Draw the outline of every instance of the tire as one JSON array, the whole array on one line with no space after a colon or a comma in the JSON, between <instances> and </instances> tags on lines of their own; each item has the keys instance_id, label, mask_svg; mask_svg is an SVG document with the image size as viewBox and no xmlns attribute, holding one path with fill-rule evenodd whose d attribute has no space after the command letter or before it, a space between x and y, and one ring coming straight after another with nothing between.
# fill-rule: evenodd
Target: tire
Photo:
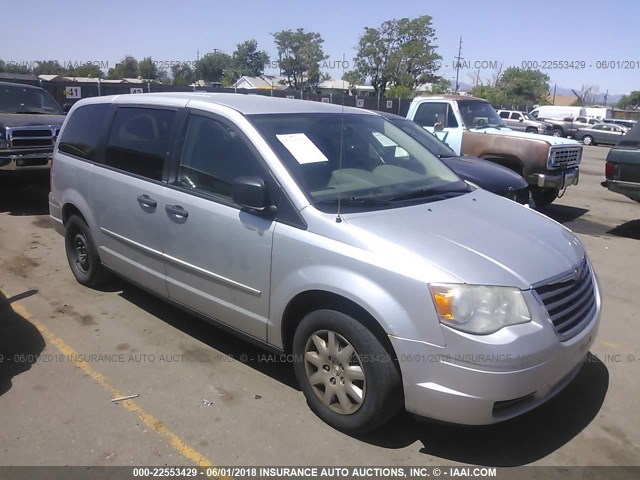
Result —
<instances>
[{"instance_id":1,"label":"tire","mask_svg":"<svg viewBox=\"0 0 640 480\"><path fill-rule=\"evenodd\" d=\"M534 203L535 207L541 207L546 206L552 203L558 196L560 190L553 188L549 188L531 187L531 197Z\"/></svg>"},{"instance_id":2,"label":"tire","mask_svg":"<svg viewBox=\"0 0 640 480\"><path fill-rule=\"evenodd\" d=\"M552 136L557 137L563 137L564 135L562 130L557 128L554 128L552 131Z\"/></svg>"},{"instance_id":3,"label":"tire","mask_svg":"<svg viewBox=\"0 0 640 480\"><path fill-rule=\"evenodd\" d=\"M594 138L589 135L585 135L582 140L584 145L588 145L587 146L591 145L595 145L595 141L594 143L593 139Z\"/></svg>"},{"instance_id":4,"label":"tire","mask_svg":"<svg viewBox=\"0 0 640 480\"><path fill-rule=\"evenodd\" d=\"M67 221L65 232L65 247L67 259L71 270L78 283L88 287L94 288L99 286L105 282L110 276L101 263L98 253L89 228L86 224L80 217L74 215Z\"/></svg>"},{"instance_id":5,"label":"tire","mask_svg":"<svg viewBox=\"0 0 640 480\"><path fill-rule=\"evenodd\" d=\"M530 127L526 129L526 133L531 133L536 134L538 133L538 129L533 127Z\"/></svg>"},{"instance_id":6,"label":"tire","mask_svg":"<svg viewBox=\"0 0 640 480\"><path fill-rule=\"evenodd\" d=\"M401 409L403 402L400 374L390 354L378 340L364 325L348 315L332 310L317 310L306 315L297 327L293 341L294 364L297 380L312 411L326 423L339 430L349 433L364 433L376 429L391 419ZM333 355L329 354L333 343Z\"/></svg>"}]
</instances>

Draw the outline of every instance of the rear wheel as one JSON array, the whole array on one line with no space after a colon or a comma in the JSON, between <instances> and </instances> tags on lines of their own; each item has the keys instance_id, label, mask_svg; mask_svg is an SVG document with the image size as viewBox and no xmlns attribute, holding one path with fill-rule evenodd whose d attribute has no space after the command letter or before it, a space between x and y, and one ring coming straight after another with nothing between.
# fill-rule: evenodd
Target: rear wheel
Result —
<instances>
[{"instance_id":1,"label":"rear wheel","mask_svg":"<svg viewBox=\"0 0 640 480\"><path fill-rule=\"evenodd\" d=\"M562 130L557 128L554 128L552 131L552 135L555 137L562 137L564 136Z\"/></svg>"},{"instance_id":2,"label":"rear wheel","mask_svg":"<svg viewBox=\"0 0 640 480\"><path fill-rule=\"evenodd\" d=\"M551 204L558 196L560 190L553 188L541 188L533 185L530 189L532 199L536 207L542 207Z\"/></svg>"},{"instance_id":3,"label":"rear wheel","mask_svg":"<svg viewBox=\"0 0 640 480\"><path fill-rule=\"evenodd\" d=\"M595 145L595 144L592 137L588 135L587 135L583 137L583 144L586 145Z\"/></svg>"},{"instance_id":4,"label":"rear wheel","mask_svg":"<svg viewBox=\"0 0 640 480\"><path fill-rule=\"evenodd\" d=\"M79 283L85 286L92 287L96 287L103 283L108 279L109 275L102 265L94 242L89 228L86 224L80 217L74 215L66 222L65 237L65 249L69 265L74 276Z\"/></svg>"},{"instance_id":5,"label":"rear wheel","mask_svg":"<svg viewBox=\"0 0 640 480\"><path fill-rule=\"evenodd\" d=\"M295 371L298 382L312 411L326 423L344 432L359 433L374 430L392 418L402 406L401 382L396 365L390 355L379 341L364 325L348 315L332 310L317 310L306 315L297 327L293 342L293 351L295 358Z\"/></svg>"},{"instance_id":6,"label":"rear wheel","mask_svg":"<svg viewBox=\"0 0 640 480\"><path fill-rule=\"evenodd\" d=\"M527 133L538 133L538 129L534 127L528 127L526 130Z\"/></svg>"}]
</instances>

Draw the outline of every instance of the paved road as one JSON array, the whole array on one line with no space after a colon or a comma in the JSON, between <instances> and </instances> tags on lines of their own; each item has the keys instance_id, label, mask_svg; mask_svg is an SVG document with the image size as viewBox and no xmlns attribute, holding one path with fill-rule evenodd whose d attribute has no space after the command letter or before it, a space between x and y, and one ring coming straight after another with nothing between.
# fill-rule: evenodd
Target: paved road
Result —
<instances>
[{"instance_id":1,"label":"paved road","mask_svg":"<svg viewBox=\"0 0 640 480\"><path fill-rule=\"evenodd\" d=\"M63 241L49 226L45 188L2 180L0 188L0 355L5 357L0 369L0 465L131 465L135 464L298 465L304 464L367 465L422 465L475 464L505 466L535 463L543 465L638 465L640 457L640 330L637 326L640 291L640 205L600 187L607 148L587 147L580 183L544 212L573 229L586 245L600 278L604 296L602 327L592 350L594 355L571 385L548 404L520 418L494 426L462 427L420 422L405 414L381 432L361 437L349 437L326 426L311 413L295 383L291 365L261 356L265 353L210 326L119 280L101 292L83 288L75 282L64 259ZM136 399L113 404L111 398L138 393Z\"/></svg>"}]
</instances>

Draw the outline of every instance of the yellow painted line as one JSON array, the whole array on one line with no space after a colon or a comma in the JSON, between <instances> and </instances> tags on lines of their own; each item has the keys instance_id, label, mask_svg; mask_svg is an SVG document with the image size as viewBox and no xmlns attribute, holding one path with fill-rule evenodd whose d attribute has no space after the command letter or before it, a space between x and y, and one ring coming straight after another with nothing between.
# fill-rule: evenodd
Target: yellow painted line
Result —
<instances>
[{"instance_id":1,"label":"yellow painted line","mask_svg":"<svg viewBox=\"0 0 640 480\"><path fill-rule=\"evenodd\" d=\"M93 369L87 361L76 360L81 358L75 350L54 334L38 320L34 319L24 306L16 302L10 305L14 311L34 325L41 333L48 343L52 344L67 358L71 359L74 366L80 369L98 384L108 391L112 398L118 398L126 396L111 384L106 377ZM159 420L144 410L134 400L126 400L119 403L127 410L136 414L142 423L169 441L170 445L180 454L200 467L210 467L214 465L210 460L190 446L177 435L172 432ZM215 477L219 478L232 478L230 477Z\"/></svg>"},{"instance_id":2,"label":"yellow painted line","mask_svg":"<svg viewBox=\"0 0 640 480\"><path fill-rule=\"evenodd\" d=\"M609 348L616 350L622 350L627 351L631 350L630 348L613 342L605 341L601 341L601 344Z\"/></svg>"}]
</instances>

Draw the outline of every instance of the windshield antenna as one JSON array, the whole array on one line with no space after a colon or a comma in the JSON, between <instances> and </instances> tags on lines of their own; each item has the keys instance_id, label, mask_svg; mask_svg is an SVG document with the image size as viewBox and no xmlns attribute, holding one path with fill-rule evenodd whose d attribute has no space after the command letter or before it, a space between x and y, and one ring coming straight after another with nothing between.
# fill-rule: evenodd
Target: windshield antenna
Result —
<instances>
[{"instance_id":1,"label":"windshield antenna","mask_svg":"<svg viewBox=\"0 0 640 480\"><path fill-rule=\"evenodd\" d=\"M340 129L340 141L338 170L341 175L344 146L343 144L344 138L344 100L345 102L344 93L344 87L342 90L342 99ZM341 207L341 203L342 193L340 192L338 197L337 214L336 219L336 223L341 223L342 219L340 215ZM345 55L343 52L342 61L342 68L343 74L341 78L344 83L345 67Z\"/></svg>"}]
</instances>

